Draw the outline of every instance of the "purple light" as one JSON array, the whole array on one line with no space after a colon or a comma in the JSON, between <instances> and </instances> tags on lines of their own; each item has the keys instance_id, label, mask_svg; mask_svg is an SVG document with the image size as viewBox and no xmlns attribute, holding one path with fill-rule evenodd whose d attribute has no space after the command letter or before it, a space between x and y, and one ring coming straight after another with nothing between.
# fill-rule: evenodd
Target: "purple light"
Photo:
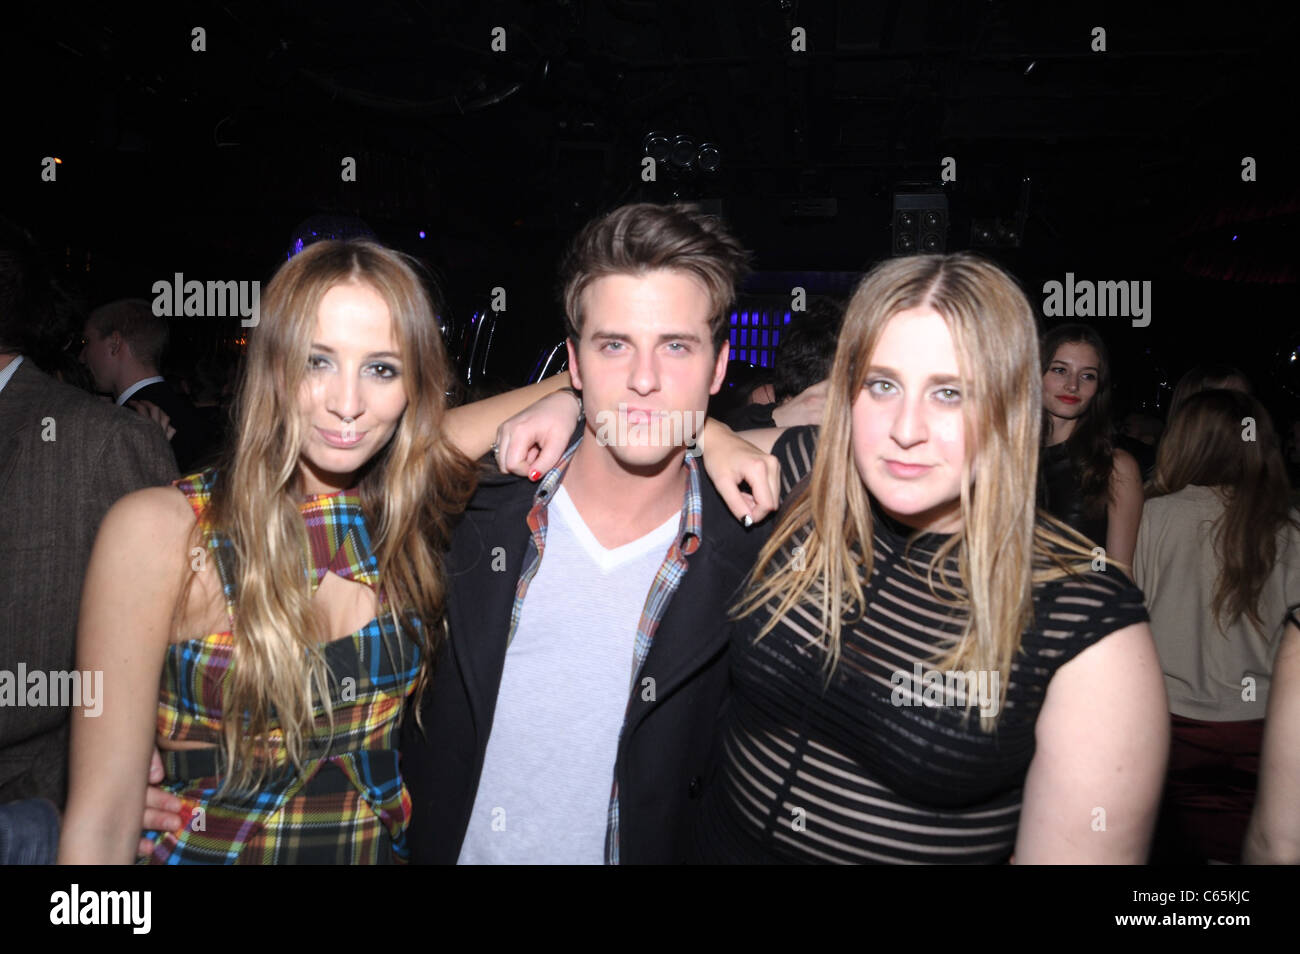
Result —
<instances>
[{"instance_id":1,"label":"purple light","mask_svg":"<svg viewBox=\"0 0 1300 954\"><path fill-rule=\"evenodd\" d=\"M1236 241L1238 237L1239 236L1234 234L1233 238L1232 236L1232 241Z\"/></svg>"},{"instance_id":2,"label":"purple light","mask_svg":"<svg viewBox=\"0 0 1300 954\"><path fill-rule=\"evenodd\" d=\"M424 230L420 230L418 234L419 238L421 239L425 239L426 237L426 233Z\"/></svg>"}]
</instances>

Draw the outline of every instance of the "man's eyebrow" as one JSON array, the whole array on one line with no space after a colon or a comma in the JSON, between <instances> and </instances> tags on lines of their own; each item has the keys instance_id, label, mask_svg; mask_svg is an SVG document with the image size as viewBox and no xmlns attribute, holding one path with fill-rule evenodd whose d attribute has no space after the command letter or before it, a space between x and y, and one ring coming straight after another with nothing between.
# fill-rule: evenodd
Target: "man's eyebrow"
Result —
<instances>
[{"instance_id":1,"label":"man's eyebrow","mask_svg":"<svg viewBox=\"0 0 1300 954\"><path fill-rule=\"evenodd\" d=\"M928 376L926 384L945 384L960 383L961 379L959 375L938 374ZM877 374L897 378L902 377L896 369L873 365L866 370L868 375Z\"/></svg>"},{"instance_id":2,"label":"man's eyebrow","mask_svg":"<svg viewBox=\"0 0 1300 954\"><path fill-rule=\"evenodd\" d=\"M672 341L684 341L698 343L703 340L699 335L692 332L670 332L659 335L657 340L661 342ZM631 336L623 333L602 331L597 331L592 333L593 340L615 340L629 343L633 340Z\"/></svg>"},{"instance_id":3,"label":"man's eyebrow","mask_svg":"<svg viewBox=\"0 0 1300 954\"><path fill-rule=\"evenodd\" d=\"M383 351L381 352L371 352L366 355L367 359L383 358L388 359L400 360L400 355L391 351ZM310 347L311 350L333 355L337 353L332 347L324 344L313 342Z\"/></svg>"}]
</instances>

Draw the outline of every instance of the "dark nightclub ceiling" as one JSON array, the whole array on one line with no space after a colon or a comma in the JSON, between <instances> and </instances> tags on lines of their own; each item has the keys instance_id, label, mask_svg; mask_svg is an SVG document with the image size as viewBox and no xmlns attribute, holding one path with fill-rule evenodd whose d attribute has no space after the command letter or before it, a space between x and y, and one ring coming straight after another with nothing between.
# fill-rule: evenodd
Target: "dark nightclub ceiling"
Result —
<instances>
[{"instance_id":1,"label":"dark nightclub ceiling","mask_svg":"<svg viewBox=\"0 0 1300 954\"><path fill-rule=\"evenodd\" d=\"M173 271L268 274L308 216L360 219L386 241L418 254L439 270L450 299L467 309L492 286L511 285L546 339L558 325L550 282L563 242L589 215L636 198L701 200L725 214L768 272L856 272L891 252L894 195L901 192L941 193L948 204L947 250L981 247L1013 268L1031 291L1065 275L1155 282L1157 315L1149 329L1120 332L1118 361L1167 344L1177 366L1190 331L1230 334L1229 354L1282 345L1298 326L1300 184L1293 176L1296 3L1170 4L736 0L709 3L582 0L376 2L194 3L123 12L104 4L77 15L54 5L30 10L2 39L12 101L5 209L49 244L64 246L70 270L93 260L87 295L105 297ZM57 183L41 182L39 162L59 156ZM659 158L655 182L642 179L647 150ZM346 158L355 160L355 181L342 181ZM1246 158L1253 159L1254 181L1242 180Z\"/></svg>"}]
</instances>

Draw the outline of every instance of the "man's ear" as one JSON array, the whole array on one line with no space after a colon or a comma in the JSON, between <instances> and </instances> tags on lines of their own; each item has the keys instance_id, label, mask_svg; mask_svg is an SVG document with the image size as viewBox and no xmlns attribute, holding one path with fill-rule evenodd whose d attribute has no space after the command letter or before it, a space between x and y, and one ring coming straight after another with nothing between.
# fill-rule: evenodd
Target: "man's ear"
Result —
<instances>
[{"instance_id":1,"label":"man's ear","mask_svg":"<svg viewBox=\"0 0 1300 954\"><path fill-rule=\"evenodd\" d=\"M109 337L109 351L111 355L116 356L125 343L119 331L113 331Z\"/></svg>"},{"instance_id":2,"label":"man's ear","mask_svg":"<svg viewBox=\"0 0 1300 954\"><path fill-rule=\"evenodd\" d=\"M729 359L729 341L724 340L719 349L715 364L714 376L709 393L713 395L718 393L726 376Z\"/></svg>"},{"instance_id":3,"label":"man's ear","mask_svg":"<svg viewBox=\"0 0 1300 954\"><path fill-rule=\"evenodd\" d=\"M565 340L568 353L568 365L570 377L574 388L580 392L583 388L577 356L577 351L572 337Z\"/></svg>"}]
</instances>

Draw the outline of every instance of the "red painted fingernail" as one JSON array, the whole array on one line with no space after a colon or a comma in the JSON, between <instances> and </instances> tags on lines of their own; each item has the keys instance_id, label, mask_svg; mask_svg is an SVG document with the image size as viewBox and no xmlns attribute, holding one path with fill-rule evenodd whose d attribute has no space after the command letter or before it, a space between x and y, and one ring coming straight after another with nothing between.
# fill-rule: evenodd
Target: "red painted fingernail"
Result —
<instances>
[{"instance_id":1,"label":"red painted fingernail","mask_svg":"<svg viewBox=\"0 0 1300 954\"><path fill-rule=\"evenodd\" d=\"M539 480L541 476L540 471L534 469L529 472L529 477L530 481L535 482Z\"/></svg>"}]
</instances>

